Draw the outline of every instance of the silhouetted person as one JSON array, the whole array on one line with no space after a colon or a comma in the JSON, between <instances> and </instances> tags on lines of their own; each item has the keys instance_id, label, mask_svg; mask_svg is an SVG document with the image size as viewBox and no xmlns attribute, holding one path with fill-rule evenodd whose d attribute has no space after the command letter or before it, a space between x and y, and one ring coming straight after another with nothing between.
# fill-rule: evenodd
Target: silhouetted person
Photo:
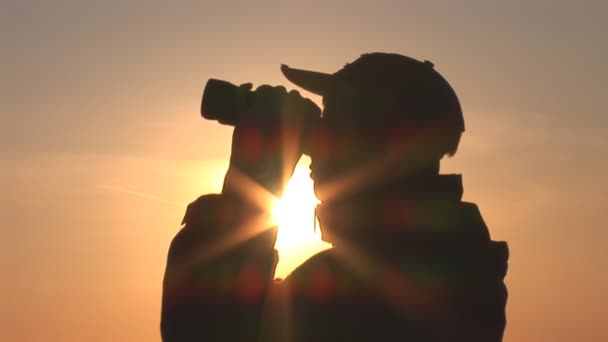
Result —
<instances>
[{"instance_id":1,"label":"silhouetted person","mask_svg":"<svg viewBox=\"0 0 608 342\"><path fill-rule=\"evenodd\" d=\"M297 85L323 97L323 116L311 131L300 129L302 120L296 116L288 124L272 125L239 124L235 126L231 159L222 194L202 196L189 206L184 220L185 226L175 238L170 247L163 292L162 333L164 341L225 341L229 340L332 341L501 341L505 325L506 290L503 280L506 273L508 253L506 243L492 241L478 209L474 204L461 201L463 189L460 175L439 175L439 163L443 156L455 154L465 125L456 94L430 62L421 62L401 55L375 53L364 55L332 75L283 67L284 76ZM247 180L251 180L276 194L280 193L303 148L311 158L311 176L315 183L315 192L320 201L317 212L324 240L332 243L334 248L317 254L296 269L281 283L273 284L272 279L278 257L273 247L277 230L258 228L266 213L256 199L260 196ZM292 91L287 97L284 88L263 86L259 91L309 106L310 102Z\"/></svg>"}]
</instances>

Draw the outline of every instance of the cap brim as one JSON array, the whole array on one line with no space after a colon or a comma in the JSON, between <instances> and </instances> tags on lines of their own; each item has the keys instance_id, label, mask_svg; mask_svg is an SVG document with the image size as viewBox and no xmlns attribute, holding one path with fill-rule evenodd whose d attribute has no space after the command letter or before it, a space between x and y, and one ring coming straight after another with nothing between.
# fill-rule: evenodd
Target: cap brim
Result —
<instances>
[{"instance_id":1,"label":"cap brim","mask_svg":"<svg viewBox=\"0 0 608 342\"><path fill-rule=\"evenodd\" d=\"M331 89L334 82L334 77L330 74L291 68L286 65L282 65L281 70L284 76L290 81L296 85L312 93L323 96Z\"/></svg>"}]
</instances>

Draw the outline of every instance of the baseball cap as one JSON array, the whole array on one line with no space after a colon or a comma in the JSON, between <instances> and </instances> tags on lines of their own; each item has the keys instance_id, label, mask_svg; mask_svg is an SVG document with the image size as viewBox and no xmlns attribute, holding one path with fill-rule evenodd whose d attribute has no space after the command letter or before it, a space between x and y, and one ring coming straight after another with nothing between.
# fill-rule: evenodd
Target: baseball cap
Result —
<instances>
[{"instance_id":1,"label":"baseball cap","mask_svg":"<svg viewBox=\"0 0 608 342\"><path fill-rule=\"evenodd\" d=\"M375 52L363 54L358 58L332 74L293 68L286 65L281 65L281 71L287 79L296 85L312 93L323 96L327 96L341 89L357 90L355 98L366 98L376 100L376 104L382 102L392 103L391 110L384 110L390 107L378 106L371 108L381 108L385 113L379 113L371 110L360 114L370 116L376 121L384 121L388 125L395 120L406 121L413 126L433 126L434 143L441 142L441 152L452 156L456 152L462 133L465 129L463 114L457 95L445 78L434 68L434 64L428 61L421 61L400 54Z\"/></svg>"}]
</instances>

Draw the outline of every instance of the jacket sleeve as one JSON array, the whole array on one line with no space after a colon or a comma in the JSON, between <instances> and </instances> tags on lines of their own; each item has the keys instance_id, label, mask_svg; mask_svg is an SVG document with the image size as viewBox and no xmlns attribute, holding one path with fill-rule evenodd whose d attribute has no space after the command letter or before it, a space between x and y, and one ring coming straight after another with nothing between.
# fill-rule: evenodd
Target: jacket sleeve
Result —
<instances>
[{"instance_id":1,"label":"jacket sleeve","mask_svg":"<svg viewBox=\"0 0 608 342\"><path fill-rule=\"evenodd\" d=\"M189 205L184 218L184 226L174 238L169 248L163 286L161 317L161 334L164 341L240 340L245 337L249 339L257 333L260 318L267 291L272 282L278 257L273 247L276 236L276 227L268 227L256 214L247 211L243 205L222 195L204 195Z\"/></svg>"}]
</instances>

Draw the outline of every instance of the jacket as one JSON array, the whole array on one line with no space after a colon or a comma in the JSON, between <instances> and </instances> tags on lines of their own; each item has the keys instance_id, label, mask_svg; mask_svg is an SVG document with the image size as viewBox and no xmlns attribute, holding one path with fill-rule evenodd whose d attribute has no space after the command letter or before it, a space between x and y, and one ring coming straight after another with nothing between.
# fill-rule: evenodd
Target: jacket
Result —
<instances>
[{"instance_id":1,"label":"jacket","mask_svg":"<svg viewBox=\"0 0 608 342\"><path fill-rule=\"evenodd\" d=\"M276 227L251 228L259 214L241 202L223 195L204 195L191 204L186 212L185 225L173 240L169 250L163 289L161 332L164 341L466 341L501 341L506 322L505 312L507 291L504 281L507 269L508 248L506 243L493 241L476 205L461 201L462 183L460 176L450 175L402 186L395 193L385 192L371 198L349 200L350 205L322 206L319 219L326 222L324 236L330 236L335 248L317 254L298 267L282 282L272 281L278 257L272 246L276 237Z\"/></svg>"}]
</instances>

